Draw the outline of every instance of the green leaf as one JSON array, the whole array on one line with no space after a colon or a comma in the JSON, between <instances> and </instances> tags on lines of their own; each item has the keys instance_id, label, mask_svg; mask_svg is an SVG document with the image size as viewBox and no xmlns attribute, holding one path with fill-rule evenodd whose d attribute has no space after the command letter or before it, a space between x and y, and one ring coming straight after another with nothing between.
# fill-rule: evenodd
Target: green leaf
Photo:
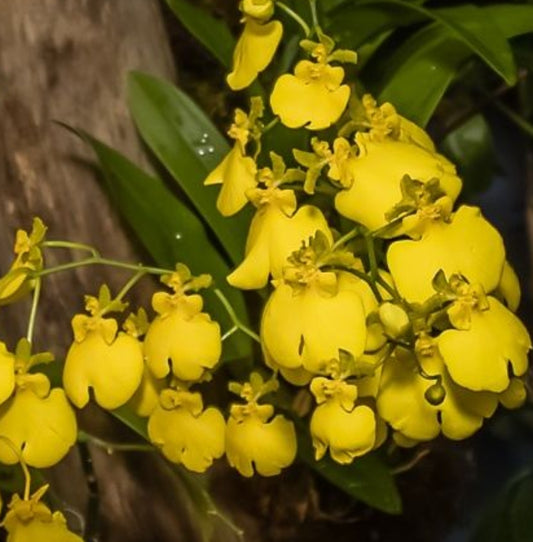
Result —
<instances>
[{"instance_id":1,"label":"green leaf","mask_svg":"<svg viewBox=\"0 0 533 542\"><path fill-rule=\"evenodd\" d=\"M479 113L447 135L441 144L440 149L451 161L457 165L459 175L464 181L462 196L466 198L487 188L493 175L496 164L494 144L490 128L484 117Z\"/></svg>"},{"instance_id":2,"label":"green leaf","mask_svg":"<svg viewBox=\"0 0 533 542\"><path fill-rule=\"evenodd\" d=\"M425 126L455 75L460 66L470 53L460 41L449 36L449 31L433 24L423 28L406 41L391 58L387 59L387 68L385 72L373 86L378 95L378 102L389 101L394 104L399 113L421 126Z\"/></svg>"},{"instance_id":3,"label":"green leaf","mask_svg":"<svg viewBox=\"0 0 533 542\"><path fill-rule=\"evenodd\" d=\"M230 31L225 23L221 19L216 19L203 9L197 7L186 0L166 0L167 4L187 30L225 67L229 68L232 63L233 50L235 46L235 41Z\"/></svg>"},{"instance_id":4,"label":"green leaf","mask_svg":"<svg viewBox=\"0 0 533 542\"><path fill-rule=\"evenodd\" d=\"M203 181L230 150L226 141L207 117L189 97L171 84L155 77L139 72L130 72L128 81L129 101L131 111L140 133L146 143L179 184L219 241L234 264L238 263L242 260L250 217L251 209L247 209L230 218L223 218L215 207L219 187L203 187Z\"/></svg>"},{"instance_id":5,"label":"green leaf","mask_svg":"<svg viewBox=\"0 0 533 542\"><path fill-rule=\"evenodd\" d=\"M533 531L533 516L531 512L533 501L533 472L529 468L508 482L505 488L490 504L486 509L476 527L471 540L473 542L530 542Z\"/></svg>"},{"instance_id":6,"label":"green leaf","mask_svg":"<svg viewBox=\"0 0 533 542\"><path fill-rule=\"evenodd\" d=\"M488 14L494 22L500 29L503 35L509 38L533 32L533 5L516 5L501 4L484 7L484 12Z\"/></svg>"},{"instance_id":7,"label":"green leaf","mask_svg":"<svg viewBox=\"0 0 533 542\"><path fill-rule=\"evenodd\" d=\"M386 68L373 83L373 88L378 95L380 101L391 101L397 108L400 113L422 126L426 125L449 85L462 65L471 55L471 51L459 40L451 36L448 30L435 24L423 28L406 41L391 58L386 59ZM506 39L533 31L532 10L533 6L499 5L481 8L480 18L492 18ZM528 21L519 21L520 17L529 17ZM440 14L445 10L439 10Z\"/></svg>"},{"instance_id":8,"label":"green leaf","mask_svg":"<svg viewBox=\"0 0 533 542\"><path fill-rule=\"evenodd\" d=\"M339 46L356 49L383 33L401 26L406 26L424 20L425 16L412 10L407 9L402 5L390 5L385 9L376 5L363 4L363 5L350 3L332 12L327 22L327 29L332 34Z\"/></svg>"},{"instance_id":9,"label":"green leaf","mask_svg":"<svg viewBox=\"0 0 533 542\"><path fill-rule=\"evenodd\" d=\"M510 46L499 28L488 13L481 8L471 5L465 5L457 7L431 10L419 5L398 0L371 0L372 6L381 4L398 8L410 10L432 19L448 31L450 36L454 36L463 42L467 47L484 61L510 85L516 83L516 69ZM365 2L358 4L364 6Z\"/></svg>"},{"instance_id":10,"label":"green leaf","mask_svg":"<svg viewBox=\"0 0 533 542\"><path fill-rule=\"evenodd\" d=\"M141 242L159 266L172 269L177 262L185 263L195 275L206 272L212 275L217 285L223 292L230 302L243 323L249 322L242 292L227 285L225 278L229 272L227 264L211 243L200 220L166 188L163 182L158 178L148 175L119 153L86 133L78 129L77 134L91 146L97 157L106 181L105 186L114 204L132 228ZM242 333L234 333L224 344L224 359L241 359L251 356L251 340ZM206 301L206 308L223 329L231 327L232 323L225 310L210 289L202 293Z\"/></svg>"},{"instance_id":11,"label":"green leaf","mask_svg":"<svg viewBox=\"0 0 533 542\"><path fill-rule=\"evenodd\" d=\"M351 465L341 465L335 462L328 456L319 461L315 460L312 444L306 427L297 424L298 436L298 457L307 464L321 476L352 497L389 514L400 514L402 510L401 499L394 478L389 469L375 452L355 459Z\"/></svg>"}]
</instances>

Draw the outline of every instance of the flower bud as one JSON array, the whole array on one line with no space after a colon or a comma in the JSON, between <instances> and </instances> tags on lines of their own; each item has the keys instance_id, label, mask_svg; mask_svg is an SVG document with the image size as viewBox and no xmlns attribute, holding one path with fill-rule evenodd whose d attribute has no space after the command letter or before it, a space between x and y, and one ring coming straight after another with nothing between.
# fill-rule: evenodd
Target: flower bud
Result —
<instances>
[{"instance_id":1,"label":"flower bud","mask_svg":"<svg viewBox=\"0 0 533 542\"><path fill-rule=\"evenodd\" d=\"M408 330L410 325L410 321L408 316L404 309L399 306L389 302L382 304L379 308L379 317L385 329L386 334L393 338L398 338L404 335Z\"/></svg>"},{"instance_id":2,"label":"flower bud","mask_svg":"<svg viewBox=\"0 0 533 542\"><path fill-rule=\"evenodd\" d=\"M446 396L446 391L444 387L440 383L436 383L429 387L424 394L425 400L433 406L437 406L441 404L444 400Z\"/></svg>"},{"instance_id":3,"label":"flower bud","mask_svg":"<svg viewBox=\"0 0 533 542\"><path fill-rule=\"evenodd\" d=\"M274 4L272 0L243 0L241 6L241 11L246 15L264 21L268 20L273 15L274 11Z\"/></svg>"}]
</instances>

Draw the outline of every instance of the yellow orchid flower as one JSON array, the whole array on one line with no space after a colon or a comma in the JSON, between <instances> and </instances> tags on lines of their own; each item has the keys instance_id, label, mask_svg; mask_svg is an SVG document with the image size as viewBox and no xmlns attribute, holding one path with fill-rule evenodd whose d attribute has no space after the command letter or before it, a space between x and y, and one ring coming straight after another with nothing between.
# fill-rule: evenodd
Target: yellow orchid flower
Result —
<instances>
[{"instance_id":1,"label":"yellow orchid flower","mask_svg":"<svg viewBox=\"0 0 533 542\"><path fill-rule=\"evenodd\" d=\"M310 430L315 450L315 459L320 460L329 448L332 459L341 464L350 464L354 458L363 455L373 449L376 441L376 419L374 411L366 405L355 405L358 394L356 386L348 384L340 380L331 380L321 377L316 377L311 383L311 391L315 397L318 404L311 417Z\"/></svg>"},{"instance_id":2,"label":"yellow orchid flower","mask_svg":"<svg viewBox=\"0 0 533 542\"><path fill-rule=\"evenodd\" d=\"M449 329L442 332L437 339L438 347L450 375L457 384L474 391L482 391L503 392L511 383L509 368L514 376L523 376L528 368L528 352L531 348L531 340L527 330L521 321L495 298L488 295L486 299L486 307L481 308L475 307L471 310L467 324L460 329Z\"/></svg>"},{"instance_id":3,"label":"yellow orchid flower","mask_svg":"<svg viewBox=\"0 0 533 542\"><path fill-rule=\"evenodd\" d=\"M278 21L263 22L245 14L244 20L245 22L244 29L237 43L233 56L233 67L227 78L227 82L232 90L240 90L246 88L256 79L257 75L269 65L281 40L283 32L282 24Z\"/></svg>"},{"instance_id":4,"label":"yellow orchid flower","mask_svg":"<svg viewBox=\"0 0 533 542\"><path fill-rule=\"evenodd\" d=\"M58 387L49 391L50 383L43 374L39 375L38 383L32 382L37 375L33 374L20 383L14 396L0 406L0 434L10 440L20 452L20 456L28 465L40 468L47 468L59 462L67 453L77 440L77 426L75 414L67 400L64 391ZM0 462L7 464L14 464L19 462L19 457L10 446L0 439Z\"/></svg>"},{"instance_id":5,"label":"yellow orchid flower","mask_svg":"<svg viewBox=\"0 0 533 542\"><path fill-rule=\"evenodd\" d=\"M40 500L48 488L47 484L38 490L30 497L22 499L17 495L13 495L6 515L2 523L8 534L7 542L83 542L82 538L69 530L64 516L60 511L53 512Z\"/></svg>"},{"instance_id":6,"label":"yellow orchid flower","mask_svg":"<svg viewBox=\"0 0 533 542\"><path fill-rule=\"evenodd\" d=\"M279 414L272 419L274 408L270 405L257 405L250 409L248 405L233 405L226 429L226 454L229 464L238 470L240 474L246 477L251 477L254 473L254 468L261 476L272 476L277 475L294 461L297 449L296 435L293 423Z\"/></svg>"},{"instance_id":7,"label":"yellow orchid flower","mask_svg":"<svg viewBox=\"0 0 533 542\"><path fill-rule=\"evenodd\" d=\"M397 290L407 301L422 303L436 293L431 282L440 269L448 276L459 274L465 277L472 283L480 283L486 292L492 292L499 284L505 260L505 251L502 238L496 229L484 219L478 207L461 206L453 216L450 223L436 221L427 227L420 240L402 240L393 242L387 253L387 262Z\"/></svg>"},{"instance_id":8,"label":"yellow orchid flower","mask_svg":"<svg viewBox=\"0 0 533 542\"><path fill-rule=\"evenodd\" d=\"M359 155L350 161L352 183L350 187L339 192L335 199L335 207L340 214L363 225L371 230L376 230L385 226L388 222L386 215L402 199L401 182L405 175L424 183L436 178L443 192L454 201L459 194L462 184L452 163L441 155L416 144L392 139L374 141L369 134L360 133L356 134L356 143L359 149Z\"/></svg>"},{"instance_id":9,"label":"yellow orchid flower","mask_svg":"<svg viewBox=\"0 0 533 542\"><path fill-rule=\"evenodd\" d=\"M148 367L157 378L163 378L171 371L179 379L185 381L196 381L201 379L206 370L214 367L219 361L222 347L219 323L211 320L208 314L202 312L203 304L202 297L196 294L192 295L169 294L165 292L156 292L152 299L152 305L158 315L151 323L144 341L144 351Z\"/></svg>"},{"instance_id":10,"label":"yellow orchid flower","mask_svg":"<svg viewBox=\"0 0 533 542\"><path fill-rule=\"evenodd\" d=\"M261 337L264 348L277 365L289 369L297 369L301 367L311 372L320 372L325 362L333 358L337 358L339 350L344 350L356 359L363 354L366 341L366 315L359 291L358 279L347 273L340 273L336 280L334 276L333 290L323 288L319 281L322 272L314 281L302 288L295 288L281 280L267 302L261 319Z\"/></svg>"},{"instance_id":11,"label":"yellow orchid flower","mask_svg":"<svg viewBox=\"0 0 533 542\"><path fill-rule=\"evenodd\" d=\"M302 60L295 67L294 74L283 74L276 82L270 100L272 111L280 117L282 123L290 128L298 128L303 126L310 130L318 130L325 129L338 120L346 108L350 94L350 89L348 85L341 85L344 78L344 69L338 66L334 67L326 63Z\"/></svg>"},{"instance_id":12,"label":"yellow orchid flower","mask_svg":"<svg viewBox=\"0 0 533 542\"><path fill-rule=\"evenodd\" d=\"M34 218L31 232L29 234L23 230L17 230L14 247L15 259L6 275L0 278L0 306L12 303L27 295L33 289L35 281L28 280L28 275L33 271L40 270L43 265L43 259L40 246L41 242L44 240L47 228L39 218Z\"/></svg>"},{"instance_id":13,"label":"yellow orchid flower","mask_svg":"<svg viewBox=\"0 0 533 542\"><path fill-rule=\"evenodd\" d=\"M209 175L204 181L204 185L223 184L217 199L217 208L223 216L230 216L241 210L248 202L246 195L247 190L256 187L256 180L257 166L253 159L242 154L239 143L235 143L232 149L223 160Z\"/></svg>"},{"instance_id":14,"label":"yellow orchid flower","mask_svg":"<svg viewBox=\"0 0 533 542\"><path fill-rule=\"evenodd\" d=\"M222 456L224 452L225 422L221 412L215 408L211 407L204 410L200 394L182 390L166 389L161 393L159 403L151 413L148 424L148 432L151 442L161 450L164 456L172 462L182 464L188 469L195 472L203 472L212 465L213 460Z\"/></svg>"},{"instance_id":15,"label":"yellow orchid flower","mask_svg":"<svg viewBox=\"0 0 533 542\"><path fill-rule=\"evenodd\" d=\"M331 243L332 236L325 218L319 208L307 204L297 210L296 197L293 190L282 190L279 186L285 176L290 174L292 170L286 170L280 158L274 155L272 160L278 164L274 166L275 172L266 167L261 173L265 180L266 188L253 190L248 196L258 209L251 222L245 249L245 260L226 278L232 286L243 289L259 289L266 286L270 273L274 279L280 277L289 256L318 231L322 232Z\"/></svg>"},{"instance_id":16,"label":"yellow orchid flower","mask_svg":"<svg viewBox=\"0 0 533 542\"><path fill-rule=\"evenodd\" d=\"M116 335L117 324L115 320L96 317L89 317L80 314L73 318L72 323L75 339L67 353L63 375L63 385L69 398L76 407L82 408L90 401L89 389L93 389L96 402L103 408L111 410L120 407L132 397L140 384L143 372L143 356L141 342L134 337L121 331Z\"/></svg>"},{"instance_id":17,"label":"yellow orchid flower","mask_svg":"<svg viewBox=\"0 0 533 542\"><path fill-rule=\"evenodd\" d=\"M15 389L15 356L7 350L6 345L2 342L0 342L0 404L4 403L12 394Z\"/></svg>"},{"instance_id":18,"label":"yellow orchid flower","mask_svg":"<svg viewBox=\"0 0 533 542\"><path fill-rule=\"evenodd\" d=\"M385 362L376 404L380 416L391 425L394 430L411 445L419 441L426 441L434 438L441 432L450 439L459 440L469 437L481 427L484 419L493 415L498 403L498 395L485 392L473 392L458 385L451 379L437 350L429 357L419 358L421 365L426 373L432 375L440 375L440 383L423 378L418 368L418 363L414 355L398 348L395 354ZM427 399L428 391L432 386L439 386L440 398L434 405Z\"/></svg>"}]
</instances>

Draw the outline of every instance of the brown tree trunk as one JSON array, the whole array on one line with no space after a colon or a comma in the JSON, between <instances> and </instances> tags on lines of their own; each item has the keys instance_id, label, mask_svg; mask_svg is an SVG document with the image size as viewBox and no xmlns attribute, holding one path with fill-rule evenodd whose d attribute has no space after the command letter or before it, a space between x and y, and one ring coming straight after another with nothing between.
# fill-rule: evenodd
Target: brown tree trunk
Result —
<instances>
[{"instance_id":1,"label":"brown tree trunk","mask_svg":"<svg viewBox=\"0 0 533 542\"><path fill-rule=\"evenodd\" d=\"M135 262L141 259L129 239L116 212L109 204L99 185L94 170L86 164L92 157L90 150L70 133L52 121L57 120L82 128L126 154L142 166L146 161L127 109L125 91L127 70L139 69L172 79L174 75L173 63L157 0L0 0L0 276L10 265L14 232L19 227L30 228L32 216L39 215L48 226L50 239L69 239L97 246L103 254ZM154 456L111 456L90 446L99 488L100 513L104 518L98 540L132 542L195 540L186 519L176 485L170 482L161 461ZM37 323L34 351L51 350L61 359L71 339L70 318L82 308L83 294L95 292L103 280L117 288L127 278L92 269L90 273L78 272L46 278ZM78 454L72 453L53 474L53 487L75 514L85 515L87 504L87 480L83 475ZM27 302L0 309L0 339L12 348L25 332L29 308ZM99 431L102 425L102 414L92 409L90 415L81 416L90 430Z\"/></svg>"}]
</instances>

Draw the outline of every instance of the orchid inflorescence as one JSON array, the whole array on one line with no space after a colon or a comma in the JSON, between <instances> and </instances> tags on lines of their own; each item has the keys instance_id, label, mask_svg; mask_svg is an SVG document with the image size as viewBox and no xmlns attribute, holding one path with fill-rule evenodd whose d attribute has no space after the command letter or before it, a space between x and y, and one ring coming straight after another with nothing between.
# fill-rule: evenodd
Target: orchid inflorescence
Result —
<instances>
[{"instance_id":1,"label":"orchid inflorescence","mask_svg":"<svg viewBox=\"0 0 533 542\"><path fill-rule=\"evenodd\" d=\"M303 56L290 72L276 78L268 103L254 95L248 112L237 108L228 133L235 145L205 180L205 185L221 185L216 206L223 216L232 216L251 204L256 210L250 224L243 261L226 277L230 285L241 290L268 290L258 334L238 323L226 334L204 309L202 290L214 287L210 275L193 276L182 262L173 270L130 265L135 274L115 298L104 284L95 296L85 296L86 313L72 318L73 341L63 364L63 386L54 388L40 367L53 361L52 354L31 352L31 335L20 340L13 354L0 342L0 462L41 467L57 464L77 440L77 426L73 407L82 408L92 399L103 409L113 410L125 405L147 420L148 439L168 460L200 473L222 456L244 476L280 474L297 456L297 426L308 429L317 461L328 453L335 462L346 465L391 439L399 446L410 447L442 435L458 441L474 434L500 405L513 409L525 402L530 336L516 314L520 297L518 280L506 257L502 238L477 207L455 204L463 186L454 165L437 151L427 132L399 114L392 103L379 103L369 94L357 94L345 73L358 61L356 52L340 49L315 23L312 29L286 5L272 0L242 0L243 32L236 46L233 68L226 81L233 90L247 89L272 60L283 35L283 24L275 18L278 9L291 14L307 34L300 44ZM48 242L44 224L36 218L31 232L17 231L13 266L0 281L0 304L13 303L33 291L37 298L44 277L65 267L47 268L43 251L69 243ZM245 381L228 383L235 400L222 406L206 405L202 392L219 368L226 338L240 329L258 341L262 355ZM13 501L2 525L11 532L20 523L43 522L59 530L61 524L39 500L43 492ZM294 149L288 160L269 150L261 139L275 123L309 134L306 147ZM129 305L123 301L129 290L143 275L157 274L166 288L152 295L153 318L142 307L120 319ZM295 406L303 393L308 399L306 410ZM28 514L19 514L23 502Z\"/></svg>"}]
</instances>

